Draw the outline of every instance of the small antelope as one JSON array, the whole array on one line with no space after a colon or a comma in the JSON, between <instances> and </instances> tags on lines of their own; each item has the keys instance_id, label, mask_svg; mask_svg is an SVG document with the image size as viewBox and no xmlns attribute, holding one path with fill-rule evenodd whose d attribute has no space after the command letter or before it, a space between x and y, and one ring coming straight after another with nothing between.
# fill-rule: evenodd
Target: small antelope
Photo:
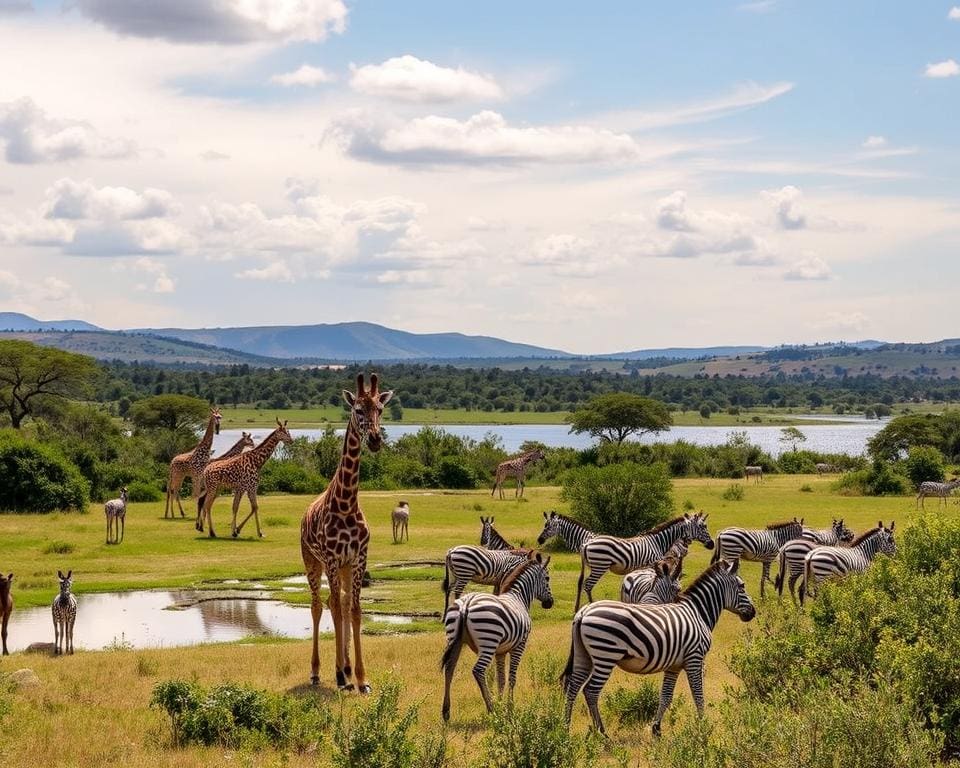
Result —
<instances>
[{"instance_id":1,"label":"small antelope","mask_svg":"<svg viewBox=\"0 0 960 768\"><path fill-rule=\"evenodd\" d=\"M125 524L125 515L127 503L127 487L122 487L119 498L107 501L105 505L106 529L106 544L119 544L123 539Z\"/></svg>"},{"instance_id":2,"label":"small antelope","mask_svg":"<svg viewBox=\"0 0 960 768\"><path fill-rule=\"evenodd\" d=\"M408 503L405 501L400 501L397 506L392 512L393 538L394 543L402 543L404 535L406 535L406 540L409 541L408 526L410 512Z\"/></svg>"},{"instance_id":3,"label":"small antelope","mask_svg":"<svg viewBox=\"0 0 960 768\"><path fill-rule=\"evenodd\" d=\"M11 585L15 574L11 573L5 577L0 574L0 641L2 641L2 655L9 655L7 646L8 628L8 623L13 610L13 601L11 591Z\"/></svg>"},{"instance_id":4,"label":"small antelope","mask_svg":"<svg viewBox=\"0 0 960 768\"><path fill-rule=\"evenodd\" d=\"M60 590L52 603L52 612L55 634L55 654L74 653L73 633L77 610L77 600L71 592L72 584L72 569L65 575L58 569L58 574Z\"/></svg>"}]
</instances>

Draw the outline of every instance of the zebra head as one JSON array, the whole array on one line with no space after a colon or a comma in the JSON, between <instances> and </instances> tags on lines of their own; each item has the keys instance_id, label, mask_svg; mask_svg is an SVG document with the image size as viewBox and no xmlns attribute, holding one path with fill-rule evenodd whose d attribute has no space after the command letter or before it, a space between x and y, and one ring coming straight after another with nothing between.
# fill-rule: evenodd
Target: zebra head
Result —
<instances>
[{"instance_id":1,"label":"zebra head","mask_svg":"<svg viewBox=\"0 0 960 768\"><path fill-rule=\"evenodd\" d=\"M655 578L647 595L655 595L657 603L669 603L676 602L681 589L679 580L681 565L679 561L671 562L667 560L661 560L654 564Z\"/></svg>"},{"instance_id":2,"label":"zebra head","mask_svg":"<svg viewBox=\"0 0 960 768\"><path fill-rule=\"evenodd\" d=\"M714 548L714 542L709 532L706 521L708 514L700 511L691 516L688 512L684 516L684 525L685 527L684 538L690 541L698 541L702 543L706 549L711 550Z\"/></svg>"},{"instance_id":3,"label":"zebra head","mask_svg":"<svg viewBox=\"0 0 960 768\"><path fill-rule=\"evenodd\" d=\"M494 517L492 516L488 518L481 516L480 518L482 526L480 541L480 547L489 547L491 540Z\"/></svg>"},{"instance_id":4,"label":"zebra head","mask_svg":"<svg viewBox=\"0 0 960 768\"><path fill-rule=\"evenodd\" d=\"M124 505L127 501L128 495L128 490L126 487L122 487L120 493L120 497L119 497L124 503Z\"/></svg>"},{"instance_id":5,"label":"zebra head","mask_svg":"<svg viewBox=\"0 0 960 768\"><path fill-rule=\"evenodd\" d=\"M744 582L738 573L740 562L738 558L732 564L724 560L719 561L717 572L722 580L723 588L723 608L736 614L744 623L752 620L756 614L756 609L746 590Z\"/></svg>"},{"instance_id":6,"label":"zebra head","mask_svg":"<svg viewBox=\"0 0 960 768\"><path fill-rule=\"evenodd\" d=\"M560 518L556 512L552 511L548 513L545 511L543 515L545 519L545 523L542 531L537 540L538 546L542 546L549 539L559 535Z\"/></svg>"},{"instance_id":7,"label":"zebra head","mask_svg":"<svg viewBox=\"0 0 960 768\"><path fill-rule=\"evenodd\" d=\"M548 555L545 559L542 553L534 551L531 555L531 561L533 564L529 569L533 575L533 580L532 585L533 589L532 598L539 600L543 608L548 609L552 608L554 600L551 590L548 568L551 559Z\"/></svg>"},{"instance_id":8,"label":"zebra head","mask_svg":"<svg viewBox=\"0 0 960 768\"><path fill-rule=\"evenodd\" d=\"M364 376L361 372L357 377L357 394L353 393L348 390L343 390L343 397L351 412L350 420L371 451L376 452L381 448L383 440L380 424L380 420L384 407L393 395L392 389L381 393L378 388L378 374L370 374L370 389L366 391L364 383Z\"/></svg>"},{"instance_id":9,"label":"zebra head","mask_svg":"<svg viewBox=\"0 0 960 768\"><path fill-rule=\"evenodd\" d=\"M853 531L846 526L843 519L833 519L832 528L839 541L844 542L849 542L853 540L854 536Z\"/></svg>"},{"instance_id":10,"label":"zebra head","mask_svg":"<svg viewBox=\"0 0 960 768\"><path fill-rule=\"evenodd\" d=\"M885 527L881 520L878 524L880 528L879 537L879 542L878 551L891 557L895 556L897 552L897 548L894 539L894 532L895 522L891 522L890 528Z\"/></svg>"},{"instance_id":11,"label":"zebra head","mask_svg":"<svg viewBox=\"0 0 960 768\"><path fill-rule=\"evenodd\" d=\"M61 597L66 598L70 596L72 585L72 569L65 575L58 569L59 588Z\"/></svg>"}]
</instances>

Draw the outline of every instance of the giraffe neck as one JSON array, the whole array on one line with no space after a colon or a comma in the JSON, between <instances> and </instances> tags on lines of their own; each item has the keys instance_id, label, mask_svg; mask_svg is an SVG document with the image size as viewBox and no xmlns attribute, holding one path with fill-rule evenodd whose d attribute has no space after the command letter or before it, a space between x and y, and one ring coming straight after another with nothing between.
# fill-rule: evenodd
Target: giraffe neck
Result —
<instances>
[{"instance_id":1,"label":"giraffe neck","mask_svg":"<svg viewBox=\"0 0 960 768\"><path fill-rule=\"evenodd\" d=\"M215 417L211 416L208 421L207 427L203 437L195 450L202 452L205 451L209 451L212 446L215 424Z\"/></svg>"},{"instance_id":2,"label":"giraffe neck","mask_svg":"<svg viewBox=\"0 0 960 768\"><path fill-rule=\"evenodd\" d=\"M353 417L348 423L344 439L344 446L341 458L336 472L328 488L328 494L331 498L330 509L336 513L347 514L355 507L359 483L359 472L362 443L361 436L356 426Z\"/></svg>"},{"instance_id":3,"label":"giraffe neck","mask_svg":"<svg viewBox=\"0 0 960 768\"><path fill-rule=\"evenodd\" d=\"M242 453L246 443L241 439L229 449L220 456L218 460L220 460L233 457Z\"/></svg>"},{"instance_id":4,"label":"giraffe neck","mask_svg":"<svg viewBox=\"0 0 960 768\"><path fill-rule=\"evenodd\" d=\"M279 428L269 435L258 445L250 451L241 455L248 458L258 468L263 466L273 453L279 441Z\"/></svg>"}]
</instances>

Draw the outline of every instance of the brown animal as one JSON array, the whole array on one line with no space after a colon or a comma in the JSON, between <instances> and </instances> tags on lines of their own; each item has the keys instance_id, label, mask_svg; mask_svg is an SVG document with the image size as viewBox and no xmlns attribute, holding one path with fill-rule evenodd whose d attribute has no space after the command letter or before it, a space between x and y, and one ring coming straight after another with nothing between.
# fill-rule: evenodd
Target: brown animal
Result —
<instances>
[{"instance_id":1,"label":"brown animal","mask_svg":"<svg viewBox=\"0 0 960 768\"><path fill-rule=\"evenodd\" d=\"M359 470L362 445L365 441L370 450L376 452L382 447L380 419L384 407L393 395L392 391L378 392L378 375L370 374L370 390L364 390L364 376L357 376L357 393L344 390L343 397L350 410L341 459L335 474L327 488L307 509L301 524L301 550L312 598L311 605L313 624L311 668L311 684L319 684L319 661L318 638L322 606L320 598L321 577L326 573L330 588L329 607L333 615L336 647L336 683L341 690L353 690L351 678L354 671L357 688L361 693L369 693L361 647L361 620L360 593L366 565L370 531L358 501ZM352 627L356 667L351 669L349 648Z\"/></svg>"},{"instance_id":2,"label":"brown animal","mask_svg":"<svg viewBox=\"0 0 960 768\"><path fill-rule=\"evenodd\" d=\"M496 469L494 486L491 492L492 497L499 489L499 498L504 499L502 483L509 477L516 477L517 484L515 492L515 498L522 498L525 485L525 473L528 466L545 458L545 454L542 449L538 448L500 463Z\"/></svg>"},{"instance_id":3,"label":"brown animal","mask_svg":"<svg viewBox=\"0 0 960 768\"><path fill-rule=\"evenodd\" d=\"M2 655L9 655L7 646L8 628L9 620L13 610L13 600L11 592L11 585L15 574L11 573L5 577L0 574L0 641L2 641Z\"/></svg>"},{"instance_id":4,"label":"brown animal","mask_svg":"<svg viewBox=\"0 0 960 768\"><path fill-rule=\"evenodd\" d=\"M212 444L214 435L219 433L219 428L221 416L219 409L215 408L211 410L204 436L195 448L188 452L175 456L170 463L165 503L165 518L173 518L173 499L175 499L182 518L186 516L179 497L180 488L187 477L191 478L191 494L195 502L199 495L199 482L201 474L210 459Z\"/></svg>"},{"instance_id":5,"label":"brown animal","mask_svg":"<svg viewBox=\"0 0 960 768\"><path fill-rule=\"evenodd\" d=\"M243 431L240 439L224 453L220 456L208 462L211 464L229 459L241 454L245 448L252 448L255 444L250 433ZM198 508L197 520L195 526L198 530L203 531L203 522ZM202 474L200 478L198 482L202 482Z\"/></svg>"},{"instance_id":6,"label":"brown animal","mask_svg":"<svg viewBox=\"0 0 960 768\"><path fill-rule=\"evenodd\" d=\"M400 501L397 506L392 512L393 538L394 543L402 543L405 534L408 542L409 541L408 526L410 512L408 503L405 501Z\"/></svg>"}]
</instances>

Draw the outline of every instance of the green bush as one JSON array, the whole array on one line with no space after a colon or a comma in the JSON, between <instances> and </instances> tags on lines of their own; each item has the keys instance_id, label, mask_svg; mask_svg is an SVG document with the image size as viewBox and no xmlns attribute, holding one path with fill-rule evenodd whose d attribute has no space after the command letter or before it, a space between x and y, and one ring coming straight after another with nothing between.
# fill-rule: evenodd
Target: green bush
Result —
<instances>
[{"instance_id":1,"label":"green bush","mask_svg":"<svg viewBox=\"0 0 960 768\"><path fill-rule=\"evenodd\" d=\"M397 680L388 679L379 692L372 700L357 707L350 718L341 713L333 723L333 763L338 768L412 768L420 765L417 740L410 732L418 717L417 707L413 706L402 712L400 706L401 685Z\"/></svg>"},{"instance_id":2,"label":"green bush","mask_svg":"<svg viewBox=\"0 0 960 768\"><path fill-rule=\"evenodd\" d=\"M922 482L929 481L942 482L945 477L944 455L936 448L931 446L911 446L908 451L908 455L903 464L905 473L916 489Z\"/></svg>"},{"instance_id":3,"label":"green bush","mask_svg":"<svg viewBox=\"0 0 960 768\"><path fill-rule=\"evenodd\" d=\"M441 460L437 473L437 477L440 488L467 489L476 487L476 479L472 470L463 460L457 457L449 456Z\"/></svg>"},{"instance_id":4,"label":"green bush","mask_svg":"<svg viewBox=\"0 0 960 768\"><path fill-rule=\"evenodd\" d=\"M658 463L648 466L629 464L614 464L601 467L584 467L572 470L564 477L561 499L569 503L572 515L593 531L619 536L633 536L668 519L672 511L671 483L665 465Z\"/></svg>"},{"instance_id":5,"label":"green bush","mask_svg":"<svg viewBox=\"0 0 960 768\"><path fill-rule=\"evenodd\" d=\"M70 509L84 511L89 500L89 483L75 466L70 462L53 446L30 441L11 431L0 433L0 475L4 480L0 485L0 510L20 512L45 512Z\"/></svg>"},{"instance_id":6,"label":"green bush","mask_svg":"<svg viewBox=\"0 0 960 768\"><path fill-rule=\"evenodd\" d=\"M313 494L320 493L327 485L326 479L322 478L317 474L292 461L286 461L271 459L266 462L261 473L259 489L263 493L270 493Z\"/></svg>"},{"instance_id":7,"label":"green bush","mask_svg":"<svg viewBox=\"0 0 960 768\"><path fill-rule=\"evenodd\" d=\"M621 726L642 726L652 721L658 709L660 692L658 686L648 679L642 679L637 688L631 689L620 686L607 695L604 702L604 706L609 713L616 717Z\"/></svg>"},{"instance_id":8,"label":"green bush","mask_svg":"<svg viewBox=\"0 0 960 768\"><path fill-rule=\"evenodd\" d=\"M724 500L731 501L742 501L745 495L745 489L740 483L733 483L728 486L721 495Z\"/></svg>"},{"instance_id":9,"label":"green bush","mask_svg":"<svg viewBox=\"0 0 960 768\"><path fill-rule=\"evenodd\" d=\"M870 468L858 470L846 473L833 483L832 489L847 495L867 495L872 496L903 495L909 492L909 482L907 478L897 472L893 465L877 459Z\"/></svg>"},{"instance_id":10,"label":"green bush","mask_svg":"<svg viewBox=\"0 0 960 768\"><path fill-rule=\"evenodd\" d=\"M153 482L145 482L137 480L132 482L127 486L128 492L127 497L129 502L155 502L163 500L164 494Z\"/></svg>"}]
</instances>

